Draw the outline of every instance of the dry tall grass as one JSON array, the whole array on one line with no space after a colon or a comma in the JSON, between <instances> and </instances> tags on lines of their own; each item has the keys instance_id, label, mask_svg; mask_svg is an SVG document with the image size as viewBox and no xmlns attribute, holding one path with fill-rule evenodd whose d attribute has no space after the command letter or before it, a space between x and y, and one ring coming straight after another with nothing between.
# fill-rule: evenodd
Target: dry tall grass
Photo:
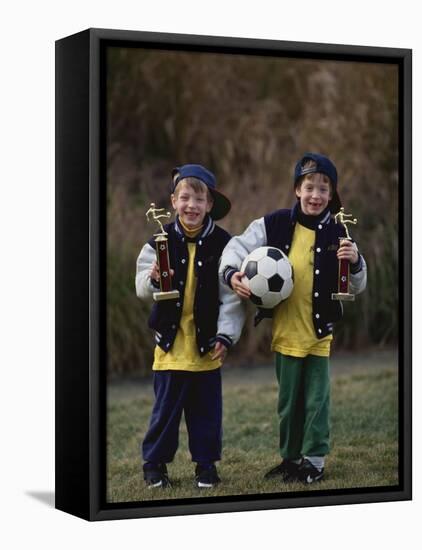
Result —
<instances>
[{"instance_id":1,"label":"dry tall grass","mask_svg":"<svg viewBox=\"0 0 422 550\"><path fill-rule=\"evenodd\" d=\"M360 221L352 232L369 264L369 288L353 305L347 304L345 319L338 327L336 346L352 348L396 342L398 327L398 126L398 72L395 66L383 64L178 52L114 48L109 55L107 88L108 136L107 199L108 203L108 346L110 371L117 372L149 369L153 343L146 325L148 307L135 298L134 285L135 262L141 246L151 235L153 227L146 225L145 212L151 201L169 208L170 172L175 165L191 162L204 164L217 174L219 188L233 201L232 213L220 224L234 234L241 232L251 220L279 208L293 205L292 173L295 162L305 151L318 151L330 156L338 168L340 194L344 204ZM241 362L266 358L269 348L269 322L254 330L248 322L234 358Z\"/></svg>"}]
</instances>

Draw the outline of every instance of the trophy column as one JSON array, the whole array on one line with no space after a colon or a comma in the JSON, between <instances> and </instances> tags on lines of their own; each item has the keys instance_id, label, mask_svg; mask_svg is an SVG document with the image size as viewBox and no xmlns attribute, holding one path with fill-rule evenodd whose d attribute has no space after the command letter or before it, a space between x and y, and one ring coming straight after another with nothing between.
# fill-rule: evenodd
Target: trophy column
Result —
<instances>
[{"instance_id":1,"label":"trophy column","mask_svg":"<svg viewBox=\"0 0 422 550\"><path fill-rule=\"evenodd\" d=\"M151 203L151 208L146 212L147 220L150 221L150 215L153 221L158 222L161 232L154 234L155 240L157 261L160 275L159 279L160 291L153 293L153 300L158 301L179 298L180 294L178 290L173 290L172 285L168 247L168 235L165 231L159 218L168 218L171 216L170 212L164 213L164 209L158 209L155 207L155 203Z\"/></svg>"},{"instance_id":2,"label":"trophy column","mask_svg":"<svg viewBox=\"0 0 422 550\"><path fill-rule=\"evenodd\" d=\"M338 266L338 292L331 295L332 300L351 301L355 301L355 295L349 292L350 272L350 261L345 259L340 259ZM347 224L356 224L358 219L345 219L353 217L351 216L353 215L344 213L344 209L343 206L335 216L335 223L341 223L345 229L346 233L346 237L339 238L339 244L341 247L341 242L345 240L352 241L348 229Z\"/></svg>"},{"instance_id":3,"label":"trophy column","mask_svg":"<svg viewBox=\"0 0 422 550\"><path fill-rule=\"evenodd\" d=\"M162 233L157 235L155 241L156 245L157 261L160 273L160 292L154 292L153 295L154 300L158 301L163 300L179 298L180 294L178 290L172 290L172 283L170 271L170 266L168 248L168 241L166 234Z\"/></svg>"}]
</instances>

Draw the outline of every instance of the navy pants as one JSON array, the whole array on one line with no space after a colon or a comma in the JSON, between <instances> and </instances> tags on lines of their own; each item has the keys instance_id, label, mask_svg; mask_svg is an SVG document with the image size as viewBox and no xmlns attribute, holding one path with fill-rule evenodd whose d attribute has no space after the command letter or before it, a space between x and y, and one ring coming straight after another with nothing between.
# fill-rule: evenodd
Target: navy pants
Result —
<instances>
[{"instance_id":1,"label":"navy pants","mask_svg":"<svg viewBox=\"0 0 422 550\"><path fill-rule=\"evenodd\" d=\"M172 461L177 450L179 439L179 429L182 412L184 412L188 434L189 448L193 462L207 464L221 459L222 439L222 396L221 373L219 368L214 370L201 372L177 371L154 371L153 377L155 400L148 431L142 444L142 453L144 462L163 463L168 463Z\"/></svg>"}]
</instances>

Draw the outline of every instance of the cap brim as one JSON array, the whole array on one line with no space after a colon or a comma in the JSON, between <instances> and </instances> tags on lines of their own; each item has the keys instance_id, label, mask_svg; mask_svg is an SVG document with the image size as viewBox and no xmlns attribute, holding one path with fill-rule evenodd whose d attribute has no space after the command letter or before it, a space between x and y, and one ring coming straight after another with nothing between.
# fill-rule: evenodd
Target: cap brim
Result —
<instances>
[{"instance_id":1,"label":"cap brim","mask_svg":"<svg viewBox=\"0 0 422 550\"><path fill-rule=\"evenodd\" d=\"M212 208L209 214L213 220L219 220L225 217L229 212L231 208L231 203L229 199L224 195L220 192L209 188L209 190L214 199L214 203Z\"/></svg>"}]
</instances>

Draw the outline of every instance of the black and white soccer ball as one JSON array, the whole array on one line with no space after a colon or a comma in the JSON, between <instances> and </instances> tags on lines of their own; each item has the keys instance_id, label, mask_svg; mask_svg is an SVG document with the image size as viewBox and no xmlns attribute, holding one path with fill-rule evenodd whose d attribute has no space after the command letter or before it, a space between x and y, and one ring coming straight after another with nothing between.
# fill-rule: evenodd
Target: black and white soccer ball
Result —
<instances>
[{"instance_id":1,"label":"black and white soccer ball","mask_svg":"<svg viewBox=\"0 0 422 550\"><path fill-rule=\"evenodd\" d=\"M272 247L264 246L256 249L245 258L241 267L241 271L245 273L242 281L251 291L251 301L258 306L267 309L272 309L282 301L289 297L293 289L293 270L287 256L279 249Z\"/></svg>"}]
</instances>

